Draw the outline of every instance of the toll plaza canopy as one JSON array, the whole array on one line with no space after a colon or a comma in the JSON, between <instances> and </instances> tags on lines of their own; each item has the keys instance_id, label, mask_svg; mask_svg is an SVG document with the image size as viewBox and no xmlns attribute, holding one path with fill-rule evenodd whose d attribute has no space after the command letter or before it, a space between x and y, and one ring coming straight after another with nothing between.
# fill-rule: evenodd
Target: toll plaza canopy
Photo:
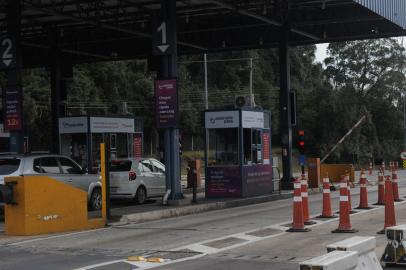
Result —
<instances>
[{"instance_id":1,"label":"toll plaza canopy","mask_svg":"<svg viewBox=\"0 0 406 270\"><path fill-rule=\"evenodd\" d=\"M281 26L288 25L290 29L289 45L309 44L357 39L399 36L405 34L406 18L406 2L401 0L233 0L178 0L176 4L178 54L190 54L206 52L272 47L279 46ZM49 65L49 49L56 44L65 57L74 63L146 57L151 54L152 19L154 13L160 10L160 1L152 0L22 0L21 38L23 67ZM6 9L7 1L0 1L0 29L3 34L6 30Z\"/></svg>"},{"instance_id":2,"label":"toll plaza canopy","mask_svg":"<svg viewBox=\"0 0 406 270\"><path fill-rule=\"evenodd\" d=\"M169 85L167 79L177 77L176 55L275 47L279 47L280 85L279 97L280 107L280 129L283 171L282 188L291 185L292 167L292 122L290 92L289 46L361 39L401 36L406 34L406 1L402 0L0 0L0 70L7 72L7 82L3 90L3 102L5 106L5 125L10 132L10 151L22 153L24 142L22 103L23 96L21 68L49 66L51 75L52 130L54 143L58 141L58 117L65 116L61 106L67 95L66 78L72 77L72 66L78 63L139 58L150 58L156 65L158 85ZM179 131L176 121L164 128L166 177L166 188L171 191L170 199L176 200L183 198L180 185ZM177 104L177 90L173 92L173 104ZM171 88L176 90L176 79L170 82ZM177 112L177 105L172 111Z\"/></svg>"}]
</instances>

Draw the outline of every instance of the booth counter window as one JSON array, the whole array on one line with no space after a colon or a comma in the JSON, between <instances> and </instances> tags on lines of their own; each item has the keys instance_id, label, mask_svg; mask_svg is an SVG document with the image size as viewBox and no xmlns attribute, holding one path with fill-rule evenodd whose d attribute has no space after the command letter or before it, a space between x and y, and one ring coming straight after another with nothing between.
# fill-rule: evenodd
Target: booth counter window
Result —
<instances>
[{"instance_id":1,"label":"booth counter window","mask_svg":"<svg viewBox=\"0 0 406 270\"><path fill-rule=\"evenodd\" d=\"M221 129L208 129L208 147L207 151L208 159L208 166L238 165L240 164L239 159L239 135L238 128L225 128Z\"/></svg>"}]
</instances>

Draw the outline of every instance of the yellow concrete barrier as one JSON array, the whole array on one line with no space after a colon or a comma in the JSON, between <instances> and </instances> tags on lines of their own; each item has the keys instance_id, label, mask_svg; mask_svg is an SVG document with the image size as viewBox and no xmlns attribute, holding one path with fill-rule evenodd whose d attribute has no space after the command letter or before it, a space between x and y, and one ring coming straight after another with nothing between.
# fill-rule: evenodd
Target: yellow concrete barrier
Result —
<instances>
[{"instance_id":1,"label":"yellow concrete barrier","mask_svg":"<svg viewBox=\"0 0 406 270\"><path fill-rule=\"evenodd\" d=\"M19 177L6 177L4 182L16 182L14 197L17 205L5 205L5 233L8 235L34 235L100 228L105 226L106 222L103 218L88 219L87 200L87 193L84 191L51 178L44 176L23 176Z\"/></svg>"},{"instance_id":2,"label":"yellow concrete barrier","mask_svg":"<svg viewBox=\"0 0 406 270\"><path fill-rule=\"evenodd\" d=\"M320 167L321 172L321 176L324 177L327 172L329 176L332 182L340 182L340 177L347 172L350 174L350 181L354 183L355 177L355 172L354 168L352 164L321 164L321 169Z\"/></svg>"}]
</instances>

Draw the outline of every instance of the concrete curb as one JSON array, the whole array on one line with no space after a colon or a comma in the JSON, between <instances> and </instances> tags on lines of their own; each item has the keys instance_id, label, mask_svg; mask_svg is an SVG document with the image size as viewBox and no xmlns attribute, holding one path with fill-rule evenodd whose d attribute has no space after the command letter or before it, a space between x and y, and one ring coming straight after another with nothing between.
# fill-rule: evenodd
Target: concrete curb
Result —
<instances>
[{"instance_id":1,"label":"concrete curb","mask_svg":"<svg viewBox=\"0 0 406 270\"><path fill-rule=\"evenodd\" d=\"M211 202L205 203L174 208L164 209L132 214L124 215L121 218L119 222L113 223L108 224L110 225L121 225L131 223L139 223L167 218L182 216L200 213L209 211L218 210L229 208L233 208L243 206L268 202L273 201L291 198L293 194L289 193L287 194L276 194L259 196L255 197L238 199L234 200L225 201Z\"/></svg>"}]
</instances>

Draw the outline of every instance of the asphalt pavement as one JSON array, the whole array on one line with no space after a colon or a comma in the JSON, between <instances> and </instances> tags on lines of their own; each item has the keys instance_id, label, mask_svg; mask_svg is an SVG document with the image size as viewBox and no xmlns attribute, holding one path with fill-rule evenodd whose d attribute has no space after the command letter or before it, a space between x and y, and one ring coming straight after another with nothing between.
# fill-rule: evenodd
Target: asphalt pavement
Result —
<instances>
[{"instance_id":1,"label":"asphalt pavement","mask_svg":"<svg viewBox=\"0 0 406 270\"><path fill-rule=\"evenodd\" d=\"M146 269L150 268L165 269L254 269L273 269L277 270L298 269L298 263L306 259L326 253L325 245L353 236L345 234L331 234L330 230L337 228L337 220L318 220L310 233L289 234L284 232L291 220L292 203L290 199L276 201L179 217L136 224L117 225L97 230L39 237L12 237L0 236L0 269L125 269ZM385 237L375 233L383 227L383 207L360 212L351 216L353 227L361 231L355 235L377 235L378 245L376 252L379 258L386 243ZM152 263L127 262L127 257L134 255L141 255L147 257L160 257L167 260L162 264ZM322 198L320 194L310 196L311 215L320 215ZM398 224L406 223L406 202L397 205ZM400 193L406 196L406 173L400 172ZM376 186L370 186L369 201L376 202L377 198ZM332 192L333 208L338 209L338 192ZM357 186L352 197L353 207L358 204ZM375 181L376 175L369 179Z\"/></svg>"}]
</instances>

